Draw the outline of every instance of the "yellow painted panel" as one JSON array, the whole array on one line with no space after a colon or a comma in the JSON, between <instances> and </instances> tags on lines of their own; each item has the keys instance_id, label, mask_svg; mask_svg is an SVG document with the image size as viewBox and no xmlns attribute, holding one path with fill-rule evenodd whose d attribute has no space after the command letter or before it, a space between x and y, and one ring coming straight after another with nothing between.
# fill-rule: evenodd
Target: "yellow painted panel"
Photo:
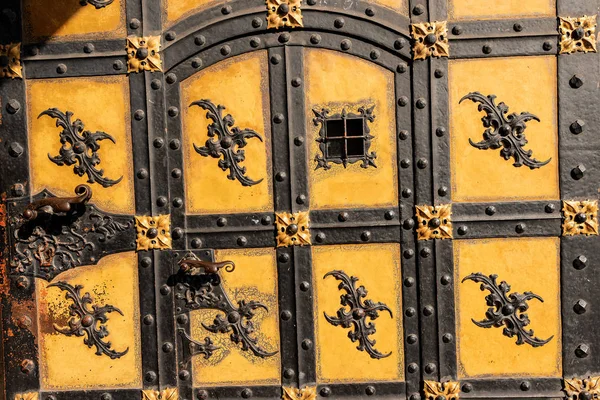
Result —
<instances>
[{"instance_id":1,"label":"yellow painted panel","mask_svg":"<svg viewBox=\"0 0 600 400\"><path fill-rule=\"evenodd\" d=\"M492 0L488 1L468 0L449 0L448 3L449 20L478 19L501 19L515 17L531 17L556 16L556 2L552 0L530 0L526 1L514 0Z\"/></svg>"},{"instance_id":2,"label":"yellow painted panel","mask_svg":"<svg viewBox=\"0 0 600 400\"><path fill-rule=\"evenodd\" d=\"M397 183L394 87L393 73L376 65L353 56L328 50L305 49L306 115L311 209L320 209L346 207L380 207L396 205L398 194ZM373 138L370 152L376 152L377 156L375 160L377 167L362 168L360 162L349 164L346 169L340 164L333 164L329 171L322 168L315 170L316 165L315 156L320 153L317 141L320 127L313 124L313 109L329 108L332 115L340 112L345 107L347 111L357 113L357 107L375 105L374 111L375 121L369 124Z\"/></svg>"},{"instance_id":3,"label":"yellow painted panel","mask_svg":"<svg viewBox=\"0 0 600 400\"><path fill-rule=\"evenodd\" d=\"M456 289L455 296L457 315L457 353L459 369L459 378L498 376L517 376L560 377L562 373L561 345L560 272L560 243L558 238L518 238L514 239L473 240L459 240L454 242L454 256ZM535 348L527 344L516 345L516 337L510 338L503 335L502 328L482 328L475 325L471 319L482 321L488 308L485 298L489 291L480 291L480 284L470 280L460 283L465 276L479 271L487 276L497 274L497 284L505 281L512 287L509 293L530 291L542 297L544 302L533 300L527 301L530 307L527 312L531 322L526 328L532 329L538 338L545 339L555 335L549 342L542 346Z\"/></svg>"},{"instance_id":4,"label":"yellow painted panel","mask_svg":"<svg viewBox=\"0 0 600 400\"><path fill-rule=\"evenodd\" d=\"M49 160L48 155L57 156L61 147L60 136L62 128L56 127L56 119L46 116L37 118L40 113L50 108L57 108L64 114L67 110L73 112L72 122L79 118L84 124L86 129L92 132L101 131L108 133L115 139L116 143L106 140L99 141L100 148L97 152L101 161L97 169L104 169L104 176L114 180L122 176L122 181L106 189L97 183L89 184L93 193L91 202L105 211L132 214L134 210L134 192L131 137L130 130L129 93L128 78L123 76L76 78L27 81L29 142L32 192L37 193L46 188L57 196L73 196L75 187L88 181L87 175L79 176L74 173L73 166L59 166Z\"/></svg>"},{"instance_id":5,"label":"yellow painted panel","mask_svg":"<svg viewBox=\"0 0 600 400\"><path fill-rule=\"evenodd\" d=\"M317 379L319 383L349 382L394 381L403 380L404 366L400 271L400 247L396 244L370 244L366 245L322 246L312 247L313 267L313 285L315 289L314 314L317 348ZM359 279L355 287L364 286L368 292L366 299L384 303L392 310L393 318L385 311L374 321L377 332L369 337L376 340L375 348L384 354L390 352L390 356L380 359L374 359L365 351L357 350L358 342L351 342L347 335L350 330L330 324L324 317L324 312L334 317L341 307L340 296L347 293L338 289L340 281L331 276L324 279L325 274L334 270L342 270L349 276L355 276ZM376 259L376 268L365 268L365 266L373 266Z\"/></svg>"},{"instance_id":6,"label":"yellow painted panel","mask_svg":"<svg viewBox=\"0 0 600 400\"><path fill-rule=\"evenodd\" d=\"M222 270L221 275L226 292L235 305L242 300L256 300L267 306L269 311L257 309L252 320L256 331L251 336L258 339L258 345L269 352L279 351L279 334L276 251L272 249L219 250L215 252L216 261L233 261L237 267L230 273ZM201 356L196 356L192 359L194 375L193 380L195 386L224 386L254 384L280 384L280 354L263 358L257 357L250 351L241 351L241 345L231 342L229 334L212 333L202 327L202 323L211 325L215 317L224 313L214 310L197 310L190 313L191 318L192 338L203 343L205 337L210 337L214 344L220 348L208 360Z\"/></svg>"},{"instance_id":7,"label":"yellow painted panel","mask_svg":"<svg viewBox=\"0 0 600 400\"><path fill-rule=\"evenodd\" d=\"M453 200L457 202L559 199L558 156L556 60L555 56L542 56L449 61L451 159ZM469 139L479 143L483 138L484 127L481 119L486 113L477 111L478 105L469 100L458 103L464 95L476 91L486 96L492 94L496 95L496 105L503 101L509 108L509 113L529 112L537 116L542 122L529 121L524 132L528 142L524 149L531 149L535 158L542 161L552 158L549 164L533 170L526 166L513 167L514 159L504 160L499 149L480 150L470 145Z\"/></svg>"},{"instance_id":8,"label":"yellow painted panel","mask_svg":"<svg viewBox=\"0 0 600 400\"><path fill-rule=\"evenodd\" d=\"M68 326L69 307L74 301L65 299L66 292L56 287L47 288L48 282L41 280L36 280L40 334L39 342L41 383L44 390L98 389L109 388L136 388L142 386L141 355L139 325L139 311L137 257L134 251L107 256L101 259L98 265L78 268L67 271L57 276L53 282L63 281L73 286L82 284L81 296L89 292L95 305L103 306L109 304L118 308L123 312L123 316L115 312L107 313L108 320L105 325L110 334L103 340L111 342L113 350L122 352L129 348L127 354L117 359L112 359L106 355L99 356L95 354L95 347L89 348L83 343L84 337L66 336L55 331L53 325Z\"/></svg>"},{"instance_id":9,"label":"yellow painted panel","mask_svg":"<svg viewBox=\"0 0 600 400\"><path fill-rule=\"evenodd\" d=\"M85 39L90 38L117 38L126 36L125 11L125 0L116 0L111 4L101 9L97 9L91 5L82 6L79 0L52 0L51 5L45 0L23 0L23 7L24 29L26 42L34 42L51 38ZM125 46L125 39L123 45Z\"/></svg>"},{"instance_id":10,"label":"yellow painted panel","mask_svg":"<svg viewBox=\"0 0 600 400\"><path fill-rule=\"evenodd\" d=\"M174 21L194 13L199 12L208 7L224 3L223 1L213 0L163 0L163 8L166 12L166 19L169 24Z\"/></svg>"},{"instance_id":11,"label":"yellow painted panel","mask_svg":"<svg viewBox=\"0 0 600 400\"><path fill-rule=\"evenodd\" d=\"M374 0L373 3L382 5L383 6L394 10L404 15L408 15L408 1L406 0Z\"/></svg>"},{"instance_id":12,"label":"yellow painted panel","mask_svg":"<svg viewBox=\"0 0 600 400\"><path fill-rule=\"evenodd\" d=\"M187 209L189 213L220 213L269 211L273 209L270 126L267 55L266 51L257 51L221 62L202 71L182 83L182 103L184 171L186 183ZM263 179L263 181L252 186L244 186L237 180L229 180L227 176L230 170L224 171L219 168L217 159L202 156L195 151L194 145L203 146L208 138L207 127L212 121L205 117L208 112L197 106L189 107L191 103L202 99L209 99L213 104L226 106L221 116L231 114L235 122L234 127L253 129L262 137L263 142L255 138L249 139L245 148L245 160L240 164L247 168L246 175L255 181Z\"/></svg>"}]
</instances>

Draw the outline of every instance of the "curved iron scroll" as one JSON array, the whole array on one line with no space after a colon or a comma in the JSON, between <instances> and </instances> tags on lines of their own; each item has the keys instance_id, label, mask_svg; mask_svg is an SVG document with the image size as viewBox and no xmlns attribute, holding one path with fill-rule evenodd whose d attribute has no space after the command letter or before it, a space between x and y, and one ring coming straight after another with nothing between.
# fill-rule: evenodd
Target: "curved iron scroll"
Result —
<instances>
[{"instance_id":1,"label":"curved iron scroll","mask_svg":"<svg viewBox=\"0 0 600 400\"><path fill-rule=\"evenodd\" d=\"M258 339L250 336L255 330L252 320L257 309L263 309L268 312L267 306L255 300L239 300L235 306L221 285L221 279L218 271L223 267L228 266L225 270L231 272L235 267L234 262L213 263L192 258L189 256L179 261L180 269L176 275L172 277L172 283L182 285L184 291L176 294L177 299L184 301L185 306L188 310L209 309L220 311L215 317L211 325L201 324L204 328L213 333L230 333L230 338L233 343L241 345L240 350L245 351L251 351L255 356L263 358L273 356L279 352L269 352L258 345ZM212 342L205 340L204 344L184 339L184 345L193 343L198 353L203 353L207 359L217 349L212 347ZM195 264L199 268L203 268L203 271L192 269L188 266Z\"/></svg>"},{"instance_id":2,"label":"curved iron scroll","mask_svg":"<svg viewBox=\"0 0 600 400\"><path fill-rule=\"evenodd\" d=\"M334 326L341 326L344 328L354 327L352 331L348 332L348 336L352 342L359 342L357 349L361 351L365 351L369 354L371 358L378 359L384 358L390 356L391 352L384 354L374 348L376 341L368 337L376 332L375 323L366 321L368 316L372 321L379 317L379 311L387 311L393 319L392 312L388 306L382 303L369 300L363 300L367 295L367 291L364 286L354 287L359 278L353 276L349 277L344 271L335 270L329 272L324 275L324 279L331 276L341 281L337 289L346 291L346 294L340 295L342 307L337 312L337 317L333 317L328 315L324 312L325 319ZM344 307L350 307L349 311Z\"/></svg>"},{"instance_id":3,"label":"curved iron scroll","mask_svg":"<svg viewBox=\"0 0 600 400\"><path fill-rule=\"evenodd\" d=\"M223 171L229 170L228 179L233 180L237 180L244 186L251 186L260 183L263 179L255 181L246 176L246 167L238 165L245 160L245 151L241 149L247 145L247 139L256 138L263 142L262 137L256 132L250 129L241 129L233 126L235 122L232 116L228 113L224 118L221 113L226 108L221 105L216 106L209 100L200 100L190 104L190 107L196 105L207 111L206 117L214 121L208 127L208 139L204 146L200 147L194 144L194 148L196 152L205 157L219 158L218 165ZM212 139L216 136L216 140Z\"/></svg>"},{"instance_id":4,"label":"curved iron scroll","mask_svg":"<svg viewBox=\"0 0 600 400\"><path fill-rule=\"evenodd\" d=\"M482 150L502 148L500 155L506 160L513 158L515 167L527 166L531 169L539 168L549 163L551 158L545 161L539 161L532 157L532 150L526 150L523 148L528 142L524 134L526 127L526 122L531 120L540 121L538 117L528 112L523 112L518 115L515 113L508 114L508 107L505 103L501 102L497 105L494 103L496 96L492 95L485 96L478 92L471 92L464 96L459 102L459 104L466 99L479 103L478 110L487 113L482 119L483 125L486 129L483 134L483 140L479 142L473 142L470 138L469 141L472 146Z\"/></svg>"},{"instance_id":5,"label":"curved iron scroll","mask_svg":"<svg viewBox=\"0 0 600 400\"><path fill-rule=\"evenodd\" d=\"M511 286L504 281L499 284L496 281L497 275L493 274L488 277L478 272L466 276L462 281L470 280L475 282L482 283L480 287L482 291L487 290L491 293L485 297L486 303L489 307L485 314L486 318L480 321L472 320L475 325L483 328L500 327L504 326L503 334L510 338L517 336L516 344L519 345L526 343L534 347L542 346L550 341L553 337L546 339L540 339L534 336L534 332L524 328L531 323L526 312L530 306L526 302L535 298L543 303L543 299L538 295L531 292L517 293L509 293Z\"/></svg>"},{"instance_id":6,"label":"curved iron scroll","mask_svg":"<svg viewBox=\"0 0 600 400\"><path fill-rule=\"evenodd\" d=\"M88 179L88 183L98 183L104 187L110 187L120 182L123 177L115 180L104 177L104 171L95 167L101 162L97 152L101 148L98 142L106 139L116 144L114 137L104 132L98 131L94 133L84 129L84 125L82 121L77 118L73 123L71 120L73 113L67 110L66 114L56 108L51 108L42 112L38 117L39 118L46 115L56 119L56 126L63 129L60 134L60 141L62 145L57 156L52 156L48 153L48 158L54 163L59 166L66 165L68 166L75 165L73 169L75 173L80 176L87 174Z\"/></svg>"},{"instance_id":7,"label":"curved iron scroll","mask_svg":"<svg viewBox=\"0 0 600 400\"><path fill-rule=\"evenodd\" d=\"M71 317L68 322L68 326L61 327L54 323L54 329L58 332L67 336L72 336L81 337L85 335L84 342L89 348L96 346L96 355L107 355L112 359L116 359L121 357L128 353L129 347L121 352L111 349L111 343L103 340L109 333L105 325L108 320L107 313L116 312L124 316L121 310L111 305L99 306L93 303L93 299L88 291L82 297L80 291L84 287L80 285L72 286L65 282L60 281L47 286L50 287L57 287L66 292L65 298L74 302L69 307Z\"/></svg>"}]
</instances>

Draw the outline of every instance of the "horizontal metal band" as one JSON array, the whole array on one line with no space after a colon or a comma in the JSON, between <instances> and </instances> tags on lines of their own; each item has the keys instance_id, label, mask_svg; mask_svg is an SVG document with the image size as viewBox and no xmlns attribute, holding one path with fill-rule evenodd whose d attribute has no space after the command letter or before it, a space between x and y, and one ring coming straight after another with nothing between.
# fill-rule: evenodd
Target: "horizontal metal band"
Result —
<instances>
[{"instance_id":1,"label":"horizontal metal band","mask_svg":"<svg viewBox=\"0 0 600 400\"><path fill-rule=\"evenodd\" d=\"M557 21L556 17L546 17L542 18L509 19L497 20L481 20L471 21L449 22L448 29L448 39L452 42L468 39L499 38L531 37L538 36L558 36Z\"/></svg>"},{"instance_id":2,"label":"horizontal metal band","mask_svg":"<svg viewBox=\"0 0 600 400\"><path fill-rule=\"evenodd\" d=\"M111 400L122 400L141 399L141 389L121 389L119 390L97 390L75 391L47 391L41 392L40 399L49 399L72 400L97 400L103 398L103 395L108 394Z\"/></svg>"},{"instance_id":3,"label":"horizontal metal band","mask_svg":"<svg viewBox=\"0 0 600 400\"><path fill-rule=\"evenodd\" d=\"M558 54L557 38L556 34L542 36L524 37L484 38L480 38L467 40L450 40L450 59L472 58L495 57L531 56L538 55L554 55Z\"/></svg>"},{"instance_id":4,"label":"horizontal metal band","mask_svg":"<svg viewBox=\"0 0 600 400\"><path fill-rule=\"evenodd\" d=\"M393 396L394 399L401 399L405 398L405 382L376 382L374 383L368 383L330 384L331 385L324 384L318 385L317 391L321 398L326 398L325 397L333 399L354 398L358 397L361 398L371 398L375 399Z\"/></svg>"},{"instance_id":5,"label":"horizontal metal band","mask_svg":"<svg viewBox=\"0 0 600 400\"><path fill-rule=\"evenodd\" d=\"M520 220L486 221L472 221L457 223L453 223L453 233L454 239L493 238L516 237L548 236L559 237L562 232L561 222L559 219L543 220L529 220L524 219Z\"/></svg>"},{"instance_id":6,"label":"horizontal metal band","mask_svg":"<svg viewBox=\"0 0 600 400\"><path fill-rule=\"evenodd\" d=\"M213 387L202 389L194 389L195 397L193 398L204 398L203 395L208 393L208 398L224 399L228 399L253 398L251 399L275 398L279 399L282 395L282 386L258 386L249 385L245 386L221 387Z\"/></svg>"},{"instance_id":7,"label":"horizontal metal band","mask_svg":"<svg viewBox=\"0 0 600 400\"><path fill-rule=\"evenodd\" d=\"M52 59L89 58L112 56L120 56L126 54L126 39L95 40L70 42L53 42L24 45L22 60L29 61L34 61Z\"/></svg>"},{"instance_id":8,"label":"horizontal metal band","mask_svg":"<svg viewBox=\"0 0 600 400\"><path fill-rule=\"evenodd\" d=\"M198 215L187 215L186 220L187 232L191 233L226 232L257 231L273 231L274 227L275 213L244 213L246 214Z\"/></svg>"},{"instance_id":9,"label":"horizontal metal band","mask_svg":"<svg viewBox=\"0 0 600 400\"><path fill-rule=\"evenodd\" d=\"M342 229L334 228L311 229L312 241L313 245L354 244L369 243L389 243L400 242L400 226L372 226L368 227L362 227Z\"/></svg>"},{"instance_id":10,"label":"horizontal metal band","mask_svg":"<svg viewBox=\"0 0 600 400\"><path fill-rule=\"evenodd\" d=\"M373 209L352 209L330 210L314 210L310 211L310 228L342 228L368 226L396 226L400 224L398 210L394 206L389 208Z\"/></svg>"},{"instance_id":11,"label":"horizontal metal band","mask_svg":"<svg viewBox=\"0 0 600 400\"><path fill-rule=\"evenodd\" d=\"M521 379L470 379L460 380L461 386L461 390L460 397L464 399L489 398L525 398L529 397L542 398L551 398L564 399L564 394L562 391L562 380L559 378L539 378L529 379L525 377Z\"/></svg>"},{"instance_id":12,"label":"horizontal metal band","mask_svg":"<svg viewBox=\"0 0 600 400\"><path fill-rule=\"evenodd\" d=\"M64 58L40 59L31 59L23 61L24 69L24 74L27 79L52 78L68 77L89 76L115 75L127 73L127 57L124 51L122 54L110 53L105 56L101 56L63 59Z\"/></svg>"},{"instance_id":13,"label":"horizontal metal band","mask_svg":"<svg viewBox=\"0 0 600 400\"><path fill-rule=\"evenodd\" d=\"M500 203L491 202L483 203L452 203L452 222L497 221L511 221L534 220L561 219L561 202L556 200L549 201L506 202Z\"/></svg>"}]
</instances>

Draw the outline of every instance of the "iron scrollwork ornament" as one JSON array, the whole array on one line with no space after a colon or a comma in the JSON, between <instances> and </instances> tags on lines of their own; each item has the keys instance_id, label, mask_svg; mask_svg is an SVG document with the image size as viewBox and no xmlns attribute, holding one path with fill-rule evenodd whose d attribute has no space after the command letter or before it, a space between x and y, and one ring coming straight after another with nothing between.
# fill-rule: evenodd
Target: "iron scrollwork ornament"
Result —
<instances>
[{"instance_id":1,"label":"iron scrollwork ornament","mask_svg":"<svg viewBox=\"0 0 600 400\"><path fill-rule=\"evenodd\" d=\"M257 301L238 300L236 307L221 285L220 269L224 268L228 272L232 272L236 265L230 261L215 263L200 260L191 253L179 261L179 271L174 280L184 287L183 293L177 293L176 298L183 301L188 310L210 309L219 311L211 325L201 323L205 329L213 333L229 333L231 341L240 346L241 351L251 351L255 356L263 358L275 355L277 351L270 352L262 348L258 343L258 339L251 336L255 329L252 320L257 309L263 309L268 312L267 306ZM204 343L194 341L185 334L181 335L185 346L189 349L185 357L185 364L194 354L203 354L207 359L211 356L213 351L217 349L207 337Z\"/></svg>"},{"instance_id":2,"label":"iron scrollwork ornament","mask_svg":"<svg viewBox=\"0 0 600 400\"><path fill-rule=\"evenodd\" d=\"M245 160L245 152L243 149L247 144L248 139L256 138L262 142L262 138L256 131L249 129L241 129L234 126L235 122L232 116L229 114L222 116L222 111L226 109L224 106L220 105L215 106L210 100L200 100L192 103L190 106L198 106L207 111L206 117L213 121L208 127L208 138L203 146L198 146L194 143L194 148L197 153L205 157L211 157L219 159L218 166L224 171L229 170L228 179L233 180L237 180L244 186L251 186L261 183L263 179L256 181L246 176L246 168L239 164Z\"/></svg>"},{"instance_id":3,"label":"iron scrollwork ornament","mask_svg":"<svg viewBox=\"0 0 600 400\"><path fill-rule=\"evenodd\" d=\"M473 273L465 277L462 282L470 280L481 284L480 288L482 291L487 290L491 293L485 297L486 303L489 307L485 314L486 318L480 321L472 320L475 325L483 328L500 327L504 326L503 334L510 338L517 336L516 345L528 344L534 347L542 346L549 342L553 337L546 339L541 339L534 336L533 330L524 328L531 323L526 312L530 308L526 301L536 299L543 303L543 299L538 295L528 291L523 293L509 293L511 286L503 280L499 285L496 281L497 275L493 274L489 276L479 273Z\"/></svg>"},{"instance_id":4,"label":"iron scrollwork ornament","mask_svg":"<svg viewBox=\"0 0 600 400\"><path fill-rule=\"evenodd\" d=\"M364 286L354 287L359 278L353 276L349 277L344 271L334 270L324 274L324 279L331 276L341 281L337 288L346 292L340 296L342 307L337 311L336 316L330 316L324 312L325 319L331 324L335 326L341 326L344 328L353 328L353 331L348 332L348 336L352 342L359 342L357 349L361 351L365 351L374 359L380 359L390 356L391 352L385 354L378 351L375 347L376 341L368 337L376 332L375 325L373 322L367 322L367 316L371 321L379 318L379 311L387 311L393 319L392 311L387 305L367 299L362 301L367 295L367 291ZM349 307L349 310L344 307Z\"/></svg>"},{"instance_id":5,"label":"iron scrollwork ornament","mask_svg":"<svg viewBox=\"0 0 600 400\"><path fill-rule=\"evenodd\" d=\"M97 152L100 148L99 142L106 139L116 144L115 139L110 135L104 132L98 131L94 133L84 129L84 124L80 119L76 119L73 123L71 120L73 113L67 110L66 114L56 108L51 108L42 112L38 117L39 118L45 115L56 119L56 126L63 129L60 134L60 141L62 145L57 156L52 156L48 153L48 158L54 163L59 166L65 165L69 166L74 165L73 170L79 177L87 173L88 183L98 183L106 188L114 185L120 182L123 177L114 180L104 177L104 171L95 167L101 162Z\"/></svg>"},{"instance_id":6,"label":"iron scrollwork ornament","mask_svg":"<svg viewBox=\"0 0 600 400\"><path fill-rule=\"evenodd\" d=\"M117 359L128 353L129 347L121 352L111 349L111 343L103 340L108 336L109 332L105 325L108 320L107 313L116 312L121 315L124 315L121 310L111 305L98 306L97 304L93 304L93 299L88 291L82 297L80 292L83 286L79 285L73 286L65 282L60 281L47 286L50 287L56 287L66 292L65 298L73 303L69 307L69 311L71 316L68 322L68 326L62 327L54 323L54 329L58 332L67 336L85 337L83 342L90 348L96 346L96 355L100 356L106 355L113 359Z\"/></svg>"},{"instance_id":7,"label":"iron scrollwork ornament","mask_svg":"<svg viewBox=\"0 0 600 400\"><path fill-rule=\"evenodd\" d=\"M89 4L93 6L97 9L100 9L105 7L113 3L114 0L81 0L80 3L83 6Z\"/></svg>"},{"instance_id":8,"label":"iron scrollwork ornament","mask_svg":"<svg viewBox=\"0 0 600 400\"><path fill-rule=\"evenodd\" d=\"M509 107L502 101L496 106L495 101L496 95L491 95L485 96L478 92L471 92L464 96L459 102L460 105L466 98L478 104L478 111L483 111L487 114L482 118L483 125L486 129L483 134L483 140L478 142L469 141L472 146L481 150L493 149L494 150L502 148L500 155L506 160L513 158L515 167L520 167L524 165L532 169L540 168L550 162L551 158L545 161L540 161L532 157L532 150L525 150L524 147L528 142L524 134L526 127L526 123L531 120L540 121L539 117L527 112L523 112L519 114L513 113L507 115Z\"/></svg>"}]
</instances>

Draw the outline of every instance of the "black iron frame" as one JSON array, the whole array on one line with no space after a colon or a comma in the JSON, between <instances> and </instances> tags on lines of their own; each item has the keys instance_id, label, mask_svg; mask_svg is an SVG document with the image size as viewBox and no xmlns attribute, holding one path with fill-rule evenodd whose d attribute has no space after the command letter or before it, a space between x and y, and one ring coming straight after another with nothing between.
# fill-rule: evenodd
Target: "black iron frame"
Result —
<instances>
[{"instance_id":1,"label":"black iron frame","mask_svg":"<svg viewBox=\"0 0 600 400\"><path fill-rule=\"evenodd\" d=\"M313 245L398 242L402 249L404 336L419 335L417 343L405 343L405 383L319 385L320 396L339 398L406 396L418 400L423 379L442 381L457 379L454 309L453 262L452 240L417 241L413 229L414 205L451 203L448 125L448 58L411 61L409 24L448 19L445 0L410 0L410 18L361 0L346 10L342 1L307 0L303 8L305 28L268 32L264 19L266 13L263 0L235 0L203 11L163 28L160 0L127 0L128 35L163 35L163 73L130 74L131 112L143 118L130 118L133 137L136 215L171 213L174 250L209 248L274 247L273 213L218 215L186 215L182 167L180 118L168 116L168 107L180 107L179 83L203 68L240 54L262 49L268 50L271 106L271 116L283 114L283 122L272 121L273 175L284 172L284 180L274 180L274 212L310 211ZM303 75L302 47L324 48L348 53L380 65L394 73L396 98L408 97L408 105L396 107L399 203L398 208L309 211L306 146L294 145L294 138L305 135L303 88L290 85L292 79ZM558 59L558 102L560 173L560 193L563 200L597 198L600 140L591 133L600 128L600 118L592 105L599 104L598 81L600 61L597 54L558 54L556 18L518 18L498 20L449 22L450 59L528 55L556 55ZM600 374L596 354L600 345L600 337L592 332L600 316L593 303L599 294L593 276L599 241L588 237L561 237L561 282L563 369L564 377ZM302 341L314 341L311 286L304 292L299 284L312 281L310 247L277 248L280 312L290 311L293 317L288 322L280 320L282 385L310 385L316 383L314 345L303 350ZM142 346L157 350L142 352L143 389L174 386L189 387L177 373L176 353L160 350L176 342L175 325L158 321L174 321L172 293L164 289L173 252L138 253L140 286L156 288L140 292ZM453 204L454 239L532 236L561 236L560 201L544 202ZM123 40L93 40L94 53L84 53L85 41L36 43L22 47L25 79L125 74L127 61ZM39 390L35 336L26 328L17 325L12 309L14 301L29 305L35 314L35 292L32 278L8 278L5 273L3 283L10 296L2 299L3 354L19 354L3 357L7 398L12 399L16 393ZM30 199L25 80L0 80L2 110L0 168L0 192L11 198ZM461 380L462 398L512 397L562 398L560 379L490 379ZM138 390L43 392L42 399L97 399L107 392L113 399L138 398ZM596 13L594 1L557 0L557 16L577 16ZM0 35L0 43L21 42L21 20L18 16ZM243 395L244 387L205 388L211 398L238 398ZM253 398L281 397L280 386L251 387ZM586 121L586 133L574 136L568 128L576 118ZM2 9L21 16L19 0L5 0ZM592 305L585 314L576 314L571 307L581 298ZM572 169L583 164L586 169L583 179L572 179ZM568 84L575 74L584 82L578 89ZM128 244L111 248L111 252L131 250ZM17 142L22 150L18 157L10 147ZM202 58L202 67L193 67L191 59ZM340 48L343 40L351 40L350 49ZM583 265L572 261L581 256L588 258ZM488 206L497 208L492 217L485 212ZM32 370L22 364L23 359L32 361ZM222 227L216 221L224 217L228 223ZM419 99L426 107L412 107ZM527 226L524 231L514 229L519 224ZM423 312L426 308L435 310L431 316ZM581 353L582 343L591 350ZM6 242L0 249L7 256Z\"/></svg>"}]
</instances>

